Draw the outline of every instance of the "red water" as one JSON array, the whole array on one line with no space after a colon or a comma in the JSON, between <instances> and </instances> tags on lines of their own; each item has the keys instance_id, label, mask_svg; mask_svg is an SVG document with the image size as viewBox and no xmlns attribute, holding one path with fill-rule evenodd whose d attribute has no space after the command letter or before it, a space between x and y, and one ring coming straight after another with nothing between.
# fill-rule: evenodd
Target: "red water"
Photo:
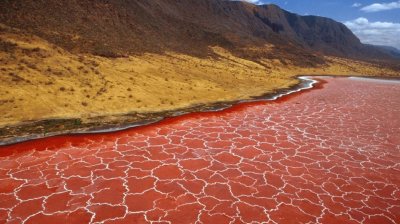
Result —
<instances>
[{"instance_id":1,"label":"red water","mask_svg":"<svg viewBox=\"0 0 400 224\"><path fill-rule=\"evenodd\" d=\"M324 78L327 82L320 88L272 103L254 103L237 106L225 112L200 113L169 120L155 125L109 134L49 138L0 148L0 223L169 223L285 223L400 223L400 84L394 82L355 80L344 78Z\"/></svg>"}]
</instances>

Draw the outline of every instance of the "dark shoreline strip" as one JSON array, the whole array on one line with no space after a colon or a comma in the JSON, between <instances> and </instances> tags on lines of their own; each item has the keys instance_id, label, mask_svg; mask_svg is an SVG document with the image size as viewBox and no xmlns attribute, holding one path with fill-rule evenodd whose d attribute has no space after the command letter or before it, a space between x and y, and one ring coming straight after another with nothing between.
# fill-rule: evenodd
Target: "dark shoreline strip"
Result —
<instances>
[{"instance_id":1,"label":"dark shoreline strip","mask_svg":"<svg viewBox=\"0 0 400 224\"><path fill-rule=\"evenodd\" d=\"M279 102L281 99L294 96L298 93L303 93L309 90L321 87L326 82L317 78L322 77L337 77L335 76L297 76L296 78L300 80L299 83L288 88L278 90L272 93L268 93L260 96L253 97L247 100L241 100L226 102L218 102L205 105L196 105L189 108L183 108L171 111L167 111L142 114L133 114L121 115L121 117L126 116L125 120L121 119L118 123L104 122L96 122L85 124L86 126L80 126L80 119L58 119L33 122L27 125L35 126L46 125L57 125L72 124L72 126L76 125L76 127L70 129L66 128L63 130L37 133L14 137L10 137L1 139L1 128L0 131L0 146L11 145L32 140L47 138L57 136L70 135L68 136L78 135L116 132L138 127L146 126L157 123L166 119L179 117L187 114L194 113L211 112L224 111L237 105L255 102ZM366 77L368 78L383 79L379 77ZM345 78L350 76L337 76ZM321 86L315 86L318 82ZM132 117L134 118L132 122Z\"/></svg>"}]
</instances>

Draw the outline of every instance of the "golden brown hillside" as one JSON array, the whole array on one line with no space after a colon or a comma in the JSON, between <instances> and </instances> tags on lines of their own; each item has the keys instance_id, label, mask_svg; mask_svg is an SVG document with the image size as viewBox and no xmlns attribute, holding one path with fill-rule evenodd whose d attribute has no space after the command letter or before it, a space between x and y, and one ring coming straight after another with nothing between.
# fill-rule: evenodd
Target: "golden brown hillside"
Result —
<instances>
[{"instance_id":1,"label":"golden brown hillside","mask_svg":"<svg viewBox=\"0 0 400 224\"><path fill-rule=\"evenodd\" d=\"M64 50L38 37L2 25L0 36L0 61L1 80L0 85L0 134L3 138L10 137L26 132L45 133L68 129L73 130L88 126L115 123L134 122L151 118L150 113L174 110L212 103L245 99L292 86L299 82L294 76L301 74L370 75L399 76L398 72L363 62L330 57L325 57L326 63L316 67L300 67L288 60L266 59L252 61L240 58L220 47L209 46L216 56L210 57L196 57L174 52L168 52L164 54L148 54L118 58L107 58L85 54L74 54ZM43 124L31 123L37 120L68 119ZM273 45L264 45L262 51L276 51ZM249 52L258 50L248 48ZM133 116L122 116L130 113Z\"/></svg>"}]
</instances>

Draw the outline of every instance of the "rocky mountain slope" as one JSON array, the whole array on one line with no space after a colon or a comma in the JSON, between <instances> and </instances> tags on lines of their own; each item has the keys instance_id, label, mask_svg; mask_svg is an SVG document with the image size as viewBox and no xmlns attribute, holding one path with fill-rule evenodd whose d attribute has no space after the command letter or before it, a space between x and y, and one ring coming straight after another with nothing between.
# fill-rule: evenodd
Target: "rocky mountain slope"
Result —
<instances>
[{"instance_id":1,"label":"rocky mountain slope","mask_svg":"<svg viewBox=\"0 0 400 224\"><path fill-rule=\"evenodd\" d=\"M36 35L71 52L90 53L101 56L114 57L147 53L162 53L171 51L198 56L206 56L210 54L209 46L219 46L229 50L242 57L254 59L265 58L280 58L303 63L307 66L314 63L322 63L314 54L321 54L363 59L387 59L391 56L362 44L356 36L344 25L327 18L312 16L300 16L284 10L275 5L265 5L259 6L239 1L211 0L138 0L132 1L124 0L4 0L0 2L0 22L8 26L17 28ZM266 46L271 44L275 46L273 50Z\"/></svg>"},{"instance_id":2,"label":"rocky mountain slope","mask_svg":"<svg viewBox=\"0 0 400 224\"><path fill-rule=\"evenodd\" d=\"M390 55L395 58L400 59L400 50L394 47L389 46L375 45L369 45L372 47L376 48L381 51L385 52L385 53Z\"/></svg>"}]
</instances>

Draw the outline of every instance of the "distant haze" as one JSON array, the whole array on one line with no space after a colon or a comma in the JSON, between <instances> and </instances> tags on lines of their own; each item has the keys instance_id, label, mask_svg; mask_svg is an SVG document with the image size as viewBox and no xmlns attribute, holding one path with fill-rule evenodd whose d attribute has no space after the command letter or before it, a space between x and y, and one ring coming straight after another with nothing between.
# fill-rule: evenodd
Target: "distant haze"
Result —
<instances>
[{"instance_id":1,"label":"distant haze","mask_svg":"<svg viewBox=\"0 0 400 224\"><path fill-rule=\"evenodd\" d=\"M350 21L345 22L345 25L349 27L360 39L362 42L370 44L389 46L392 46L400 49L400 37L399 39L400 31L400 23L380 22L371 22L367 19L361 16L360 18Z\"/></svg>"}]
</instances>

